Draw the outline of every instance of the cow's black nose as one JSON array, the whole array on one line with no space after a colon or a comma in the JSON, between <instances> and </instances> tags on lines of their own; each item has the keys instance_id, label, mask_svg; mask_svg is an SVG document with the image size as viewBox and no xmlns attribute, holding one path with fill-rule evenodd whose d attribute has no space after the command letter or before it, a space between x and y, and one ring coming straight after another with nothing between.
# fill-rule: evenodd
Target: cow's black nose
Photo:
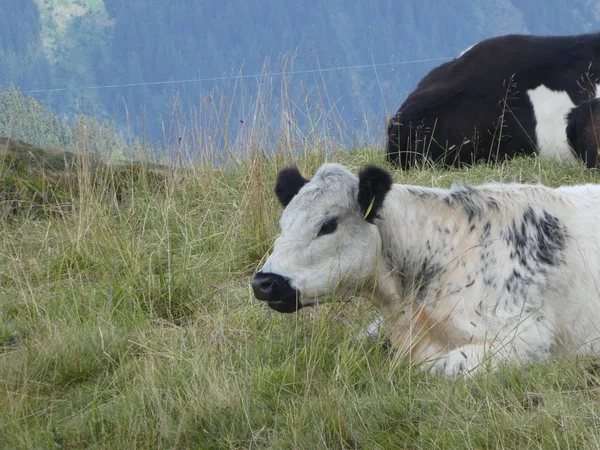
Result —
<instances>
[{"instance_id":1,"label":"cow's black nose","mask_svg":"<svg viewBox=\"0 0 600 450\"><path fill-rule=\"evenodd\" d=\"M293 287L288 279L278 274L263 272L258 272L251 282L255 297L260 300L267 301L269 307L279 312L286 313L291 313L296 311L303 307L300 301L300 292Z\"/></svg>"},{"instance_id":2,"label":"cow's black nose","mask_svg":"<svg viewBox=\"0 0 600 450\"><path fill-rule=\"evenodd\" d=\"M254 293L255 297L260 300L269 300L273 299L273 295L275 290L275 285L277 280L276 275L272 274L265 273L259 272L255 276L251 283Z\"/></svg>"}]
</instances>

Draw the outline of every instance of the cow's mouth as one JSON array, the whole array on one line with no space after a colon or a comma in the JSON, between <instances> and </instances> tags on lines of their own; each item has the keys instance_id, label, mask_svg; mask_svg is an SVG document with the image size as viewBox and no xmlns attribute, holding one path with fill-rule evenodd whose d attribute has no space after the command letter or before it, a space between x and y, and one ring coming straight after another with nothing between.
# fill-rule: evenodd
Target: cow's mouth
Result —
<instances>
[{"instance_id":1,"label":"cow's mouth","mask_svg":"<svg viewBox=\"0 0 600 450\"><path fill-rule=\"evenodd\" d=\"M267 302L268 306L272 309L278 312L283 313L292 313L297 311L303 307L296 295L295 296L291 298L279 300L271 300Z\"/></svg>"}]
</instances>

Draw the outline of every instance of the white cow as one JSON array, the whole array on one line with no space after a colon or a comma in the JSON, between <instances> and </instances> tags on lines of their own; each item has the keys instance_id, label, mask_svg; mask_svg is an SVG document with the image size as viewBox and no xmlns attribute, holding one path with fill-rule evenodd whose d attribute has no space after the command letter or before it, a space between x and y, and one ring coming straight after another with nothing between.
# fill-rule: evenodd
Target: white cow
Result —
<instances>
[{"instance_id":1,"label":"white cow","mask_svg":"<svg viewBox=\"0 0 600 450\"><path fill-rule=\"evenodd\" d=\"M388 171L372 166L364 168L357 176L340 164L324 164L309 182L294 168L283 169L278 176L275 193L285 208L280 221L281 235L275 240L273 252L252 281L255 296L279 312L292 312L317 302L359 294L370 296L382 313L384 331L394 347L403 351L424 369L456 376L484 367L497 368L500 363L527 363L544 359L563 350L596 353L600 344L600 185L566 186L554 189L539 185L505 184L488 184L477 187L454 186L450 190L394 184Z\"/></svg>"}]
</instances>

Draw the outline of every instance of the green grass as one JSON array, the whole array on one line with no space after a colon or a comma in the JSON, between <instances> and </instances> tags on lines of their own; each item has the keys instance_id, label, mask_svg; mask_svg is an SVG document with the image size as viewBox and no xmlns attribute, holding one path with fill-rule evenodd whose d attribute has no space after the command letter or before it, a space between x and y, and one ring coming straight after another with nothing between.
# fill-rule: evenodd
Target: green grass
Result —
<instances>
[{"instance_id":1,"label":"green grass","mask_svg":"<svg viewBox=\"0 0 600 450\"><path fill-rule=\"evenodd\" d=\"M132 172L121 197L114 191L115 171L98 180L81 168L76 172L70 202L75 206L64 215L38 215L26 209L0 223L0 448L154 448L244 449L536 448L598 448L600 444L600 371L592 358L568 358L456 381L424 374L387 350L380 342L357 342L353 338L375 314L363 301L304 309L297 315L278 315L253 298L247 282L275 239L280 208L272 192L277 169L295 161L307 177L327 158L317 152L296 159L286 154L270 160L258 156L220 172L198 167L178 172L165 170L161 179L144 171ZM517 181L552 185L599 182L600 176L583 168L521 158L497 167L481 165L470 169L394 172L396 182L448 187L454 182ZM358 168L368 162L384 163L381 148L340 153L328 158Z\"/></svg>"}]
</instances>

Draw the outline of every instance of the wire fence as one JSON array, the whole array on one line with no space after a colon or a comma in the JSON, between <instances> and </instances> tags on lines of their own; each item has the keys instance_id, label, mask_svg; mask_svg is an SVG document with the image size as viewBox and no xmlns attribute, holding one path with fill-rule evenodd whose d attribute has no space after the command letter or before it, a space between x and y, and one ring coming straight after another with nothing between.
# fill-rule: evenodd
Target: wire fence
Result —
<instances>
[{"instance_id":1,"label":"wire fence","mask_svg":"<svg viewBox=\"0 0 600 450\"><path fill-rule=\"evenodd\" d=\"M392 66L447 61L455 58L453 57L440 57L436 58L429 58L399 61L383 63L376 63L357 65L321 68L292 71L267 72L251 74L243 74L217 77L211 77L171 80L167 80L143 82L118 84L107 84L86 86L53 88L35 89L22 90L21 94L34 94L73 91L127 88L162 85L197 83L216 81L237 80L250 78L271 77L279 76L330 72ZM7 92L1 92L0 95L7 95Z\"/></svg>"}]
</instances>

